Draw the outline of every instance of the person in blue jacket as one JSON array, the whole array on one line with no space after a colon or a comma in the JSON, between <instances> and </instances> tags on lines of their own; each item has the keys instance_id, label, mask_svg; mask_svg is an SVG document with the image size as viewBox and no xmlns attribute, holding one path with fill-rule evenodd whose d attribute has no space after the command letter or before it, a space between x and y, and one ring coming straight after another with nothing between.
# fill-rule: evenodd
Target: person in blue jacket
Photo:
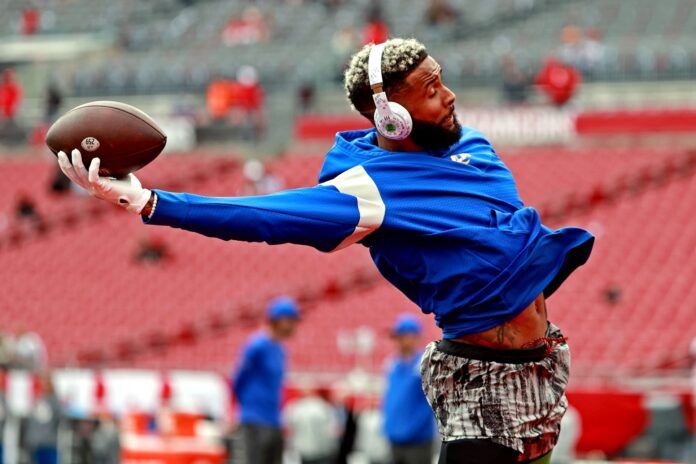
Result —
<instances>
[{"instance_id":1,"label":"person in blue jacket","mask_svg":"<svg viewBox=\"0 0 696 464\"><path fill-rule=\"evenodd\" d=\"M435 424L432 410L426 399L421 385L420 364L422 352L419 348L421 326L417 319L409 314L403 314L397 320L392 330L392 336L397 353L394 359L390 362L387 372L386 388L383 400L384 432L391 445L393 464L431 464L433 455L432 446L435 433Z\"/></svg>"},{"instance_id":2,"label":"person in blue jacket","mask_svg":"<svg viewBox=\"0 0 696 464\"><path fill-rule=\"evenodd\" d=\"M284 446L281 425L281 405L283 382L286 370L286 355L282 342L293 336L299 316L299 312L295 302L290 297L278 297L271 302L267 310L268 330L253 334L244 347L237 367L232 379L232 389L240 407L240 437L243 444L240 453L248 464L281 464Z\"/></svg>"},{"instance_id":3,"label":"person in blue jacket","mask_svg":"<svg viewBox=\"0 0 696 464\"><path fill-rule=\"evenodd\" d=\"M79 150L72 150L72 162L60 151L58 161L65 174L92 194L141 215L146 224L174 227L225 240L303 244L328 253L358 243L368 248L379 273L426 313L432 314L444 337L426 346L421 367L423 386L443 439L440 462L490 462L498 464L549 459L567 406L565 393L569 372L569 350L561 331L548 321L546 301L577 267L587 262L595 237L580 228L567 227L554 230L543 225L538 212L521 201L512 174L480 131L460 125L455 112L455 96L442 79L442 67L416 39L391 39L381 45L367 44L353 56L345 72L345 87L350 104L376 127L366 130L340 132L325 159L316 186L251 197L213 197L145 189L134 175L119 180L99 176L98 157L85 169Z\"/></svg>"}]
</instances>

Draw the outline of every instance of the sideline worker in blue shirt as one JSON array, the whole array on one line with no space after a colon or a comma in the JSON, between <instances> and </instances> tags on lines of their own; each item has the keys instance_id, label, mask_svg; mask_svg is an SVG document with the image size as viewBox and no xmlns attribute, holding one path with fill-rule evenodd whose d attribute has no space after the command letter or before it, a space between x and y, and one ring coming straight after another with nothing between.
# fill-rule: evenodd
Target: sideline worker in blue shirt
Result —
<instances>
[{"instance_id":1,"label":"sideline worker in blue shirt","mask_svg":"<svg viewBox=\"0 0 696 464\"><path fill-rule=\"evenodd\" d=\"M285 350L281 342L293 336L299 317L299 312L295 302L289 297L279 297L271 302L267 310L268 330L252 335L243 349L242 355L232 381L233 390L241 409L241 426L240 433L243 448L237 452L245 457L245 462L249 464L278 464L282 463L283 443L280 415L283 381L286 369L286 359Z\"/></svg>"},{"instance_id":2,"label":"sideline worker in blue shirt","mask_svg":"<svg viewBox=\"0 0 696 464\"><path fill-rule=\"evenodd\" d=\"M398 318L393 328L392 335L397 351L397 355L388 368L386 389L383 401L384 432L392 447L393 464L430 464L432 460L432 448L435 424L432 410L424 394L421 383L420 364L422 352L419 348L421 326L417 319L410 315L404 314Z\"/></svg>"}]
</instances>

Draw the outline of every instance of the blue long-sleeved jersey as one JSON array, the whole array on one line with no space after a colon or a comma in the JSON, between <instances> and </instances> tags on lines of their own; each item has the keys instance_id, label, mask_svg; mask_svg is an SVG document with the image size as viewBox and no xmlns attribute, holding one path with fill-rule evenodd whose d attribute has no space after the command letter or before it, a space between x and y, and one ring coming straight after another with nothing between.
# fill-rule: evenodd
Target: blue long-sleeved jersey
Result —
<instances>
[{"instance_id":1,"label":"blue long-sleeved jersey","mask_svg":"<svg viewBox=\"0 0 696 464\"><path fill-rule=\"evenodd\" d=\"M240 420L241 424L252 424L279 427L281 423L280 414L282 394L282 385L285 372L285 355L283 347L264 333L259 333L252 336L244 348L236 370L232 378L232 387L236 398L240 405L241 415Z\"/></svg>"},{"instance_id":2,"label":"blue long-sleeved jersey","mask_svg":"<svg viewBox=\"0 0 696 464\"><path fill-rule=\"evenodd\" d=\"M433 440L435 433L435 422L432 410L428 403L422 388L420 369L420 364L422 353L420 352L408 358L397 358L392 361L387 371L387 383L382 406L384 418L384 433L391 443L402 445L412 445L425 443Z\"/></svg>"},{"instance_id":3,"label":"blue long-sleeved jersey","mask_svg":"<svg viewBox=\"0 0 696 464\"><path fill-rule=\"evenodd\" d=\"M264 241L270 244L291 243L308 245L323 251L334 251L358 241L369 248L372 258L382 275L427 313L433 313L446 339L488 330L515 317L541 293L550 296L573 271L588 259L595 238L585 230L571 227L553 230L543 226L536 210L523 205L510 172L481 133L471 128L463 128L459 142L444 151L393 153L378 147L375 129L337 133L336 143L328 153L315 187L296 189L258 197L217 198L159 191L156 209L149 223L172 226L227 240Z\"/></svg>"}]
</instances>

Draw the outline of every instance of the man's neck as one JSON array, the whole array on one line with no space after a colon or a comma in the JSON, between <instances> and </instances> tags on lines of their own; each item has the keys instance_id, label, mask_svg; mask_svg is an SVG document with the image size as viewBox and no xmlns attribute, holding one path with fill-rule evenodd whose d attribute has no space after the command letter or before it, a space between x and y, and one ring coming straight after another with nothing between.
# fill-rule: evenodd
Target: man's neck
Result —
<instances>
[{"instance_id":1,"label":"man's neck","mask_svg":"<svg viewBox=\"0 0 696 464\"><path fill-rule=\"evenodd\" d=\"M411 138L409 137L403 140L394 140L388 139L377 132L377 145L381 148L388 151L393 152L421 152L425 151L424 149L411 140Z\"/></svg>"}]
</instances>

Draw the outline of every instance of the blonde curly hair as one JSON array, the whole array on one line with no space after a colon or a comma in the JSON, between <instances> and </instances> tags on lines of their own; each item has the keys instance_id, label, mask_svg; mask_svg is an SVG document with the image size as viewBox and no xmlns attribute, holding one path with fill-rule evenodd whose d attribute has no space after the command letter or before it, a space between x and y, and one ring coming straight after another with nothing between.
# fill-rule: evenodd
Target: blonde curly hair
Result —
<instances>
[{"instance_id":1,"label":"blonde curly hair","mask_svg":"<svg viewBox=\"0 0 696 464\"><path fill-rule=\"evenodd\" d=\"M382 73L385 90L388 94L398 89L403 80L419 65L428 57L425 45L413 38L406 39L394 38L387 41L385 47L382 58ZM344 86L347 97L353 107L364 116L372 121L374 107L368 74L368 60L370 51L375 44L367 44L352 57L344 75Z\"/></svg>"}]
</instances>

